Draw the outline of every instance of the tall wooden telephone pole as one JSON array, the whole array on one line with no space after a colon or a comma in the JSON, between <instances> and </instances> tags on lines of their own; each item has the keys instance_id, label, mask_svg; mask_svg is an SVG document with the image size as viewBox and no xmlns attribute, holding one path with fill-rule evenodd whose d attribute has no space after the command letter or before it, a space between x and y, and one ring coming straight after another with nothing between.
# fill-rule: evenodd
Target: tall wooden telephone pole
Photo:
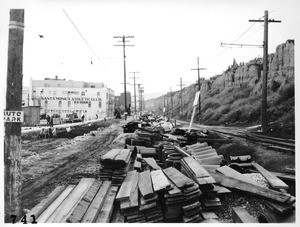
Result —
<instances>
[{"instance_id":1,"label":"tall wooden telephone pole","mask_svg":"<svg viewBox=\"0 0 300 227\"><path fill-rule=\"evenodd\" d=\"M200 70L206 70L206 68L200 68L199 65L199 57L197 57L197 68L195 69L190 69L193 70L197 70L198 72L198 91L202 90L201 89L200 78ZM200 100L201 94L199 96L199 119L201 116L201 104Z\"/></svg>"},{"instance_id":2,"label":"tall wooden telephone pole","mask_svg":"<svg viewBox=\"0 0 300 227\"><path fill-rule=\"evenodd\" d=\"M267 112L267 86L268 66L268 23L279 23L282 21L274 20L269 20L268 17L268 13L267 9L264 13L264 20L249 20L249 22L264 22L264 32L263 51L263 69L262 88L262 98L261 117L261 126L262 132L266 133L268 125Z\"/></svg>"},{"instance_id":3,"label":"tall wooden telephone pole","mask_svg":"<svg viewBox=\"0 0 300 227\"><path fill-rule=\"evenodd\" d=\"M133 77L129 77L134 79L134 96L135 110L135 115L137 111L136 104L136 79L140 77L136 77L135 74L140 72L129 72L134 74Z\"/></svg>"},{"instance_id":4,"label":"tall wooden telephone pole","mask_svg":"<svg viewBox=\"0 0 300 227\"><path fill-rule=\"evenodd\" d=\"M179 86L180 86L180 117L183 113L183 105L182 100L183 102L182 97L183 97L182 94L182 90L183 86L184 86L186 85L182 83L182 78L180 78L180 85L176 85Z\"/></svg>"},{"instance_id":5,"label":"tall wooden telephone pole","mask_svg":"<svg viewBox=\"0 0 300 227\"><path fill-rule=\"evenodd\" d=\"M122 40L123 41L119 41L123 43L122 45L113 45L116 46L122 46L123 48L123 53L124 69L124 93L125 103L124 101L125 105L125 112L127 112L127 99L126 94L127 96L126 87L126 59L125 50L125 46L135 46L133 45L125 45L125 42L130 42L125 39L132 38L134 38L134 36L126 36L122 35L124 36L115 36L112 38L121 38ZM125 121L126 119L126 113L125 115Z\"/></svg>"},{"instance_id":6,"label":"tall wooden telephone pole","mask_svg":"<svg viewBox=\"0 0 300 227\"><path fill-rule=\"evenodd\" d=\"M10 215L15 215L20 219L21 209L21 198L20 200L22 182L21 175L21 122L17 121L13 116L14 115L22 114L22 86L23 50L24 28L24 9L11 9L10 13L9 34L8 51L7 80L6 97L6 109L4 114L5 120L4 156L4 161L5 169L4 167L5 195L5 222L11 222Z\"/></svg>"}]
</instances>

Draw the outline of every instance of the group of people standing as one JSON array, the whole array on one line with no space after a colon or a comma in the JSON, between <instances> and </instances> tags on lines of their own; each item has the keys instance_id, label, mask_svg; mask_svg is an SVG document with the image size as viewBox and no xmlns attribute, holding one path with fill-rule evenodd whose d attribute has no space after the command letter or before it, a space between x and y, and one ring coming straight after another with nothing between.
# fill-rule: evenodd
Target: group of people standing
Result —
<instances>
[{"instance_id":1,"label":"group of people standing","mask_svg":"<svg viewBox=\"0 0 300 227\"><path fill-rule=\"evenodd\" d=\"M48 114L46 118L47 120L47 126L53 127L53 120L54 116L52 115L51 114L51 118Z\"/></svg>"}]
</instances>

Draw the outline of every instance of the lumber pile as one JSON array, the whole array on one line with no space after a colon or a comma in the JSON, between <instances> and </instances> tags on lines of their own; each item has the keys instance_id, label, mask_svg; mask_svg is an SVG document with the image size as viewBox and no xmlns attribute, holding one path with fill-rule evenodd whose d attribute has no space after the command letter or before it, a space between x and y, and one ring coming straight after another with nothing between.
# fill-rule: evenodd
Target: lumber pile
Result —
<instances>
[{"instance_id":1,"label":"lumber pile","mask_svg":"<svg viewBox=\"0 0 300 227\"><path fill-rule=\"evenodd\" d=\"M136 222L140 223L145 222L159 222L163 221L161 207L158 201L158 196L153 187L153 183L152 179L154 179L151 174L150 171L146 171L139 173L135 171L129 171L127 176L120 188L119 192L116 199L120 201L120 207L121 211L125 218L125 221L131 223ZM155 188L157 191L157 186Z\"/></svg>"},{"instance_id":2,"label":"lumber pile","mask_svg":"<svg viewBox=\"0 0 300 227\"><path fill-rule=\"evenodd\" d=\"M102 156L101 155L100 162L101 165L100 170L100 179L103 180L112 180L112 185L117 186L121 185L128 171L130 162L131 155L132 153L130 149L112 149Z\"/></svg>"},{"instance_id":3,"label":"lumber pile","mask_svg":"<svg viewBox=\"0 0 300 227\"><path fill-rule=\"evenodd\" d=\"M172 166L180 170L180 160L182 159L183 155L178 152L173 144L165 144L163 147L161 155L161 161L164 168L166 168Z\"/></svg>"},{"instance_id":4,"label":"lumber pile","mask_svg":"<svg viewBox=\"0 0 300 227\"><path fill-rule=\"evenodd\" d=\"M193 180L186 176L175 168L171 167L163 170L166 176L169 178L173 185L173 189L164 194L165 202L165 216L166 220L170 221L174 221L179 218L182 217L183 222L188 223L199 222L203 219L200 213L200 209L201 205L199 199L200 201L200 193L199 186Z\"/></svg>"},{"instance_id":5,"label":"lumber pile","mask_svg":"<svg viewBox=\"0 0 300 227\"><path fill-rule=\"evenodd\" d=\"M219 200L218 194L218 190L212 185L216 182L212 176L200 165L200 163L190 156L191 157L186 157L181 160L181 165L182 169L181 169L184 174L194 180L199 186L199 188L201 192L202 206L203 209L206 210L212 209L221 205L220 198Z\"/></svg>"},{"instance_id":6,"label":"lumber pile","mask_svg":"<svg viewBox=\"0 0 300 227\"><path fill-rule=\"evenodd\" d=\"M37 223L76 223L109 222L112 214L113 206L118 187L111 186L111 181L101 181L90 178L82 178L78 185L59 186L53 190L50 194L26 214L29 218L34 213Z\"/></svg>"},{"instance_id":7,"label":"lumber pile","mask_svg":"<svg viewBox=\"0 0 300 227\"><path fill-rule=\"evenodd\" d=\"M210 146L208 146L207 142L203 142L205 143L197 143L186 147L187 152L197 160L200 164L205 165L219 165L220 163L224 158L222 155L218 155L215 149L214 149Z\"/></svg>"}]
</instances>

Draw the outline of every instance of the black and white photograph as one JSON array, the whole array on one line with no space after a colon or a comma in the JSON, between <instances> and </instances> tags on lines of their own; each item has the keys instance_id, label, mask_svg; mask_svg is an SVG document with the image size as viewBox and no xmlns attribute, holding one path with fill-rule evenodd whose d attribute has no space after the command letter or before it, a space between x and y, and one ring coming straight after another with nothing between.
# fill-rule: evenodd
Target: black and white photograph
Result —
<instances>
[{"instance_id":1,"label":"black and white photograph","mask_svg":"<svg viewBox=\"0 0 300 227\"><path fill-rule=\"evenodd\" d=\"M300 1L296 0L37 0L0 0L0 32L1 116L3 120L0 165L3 170L0 179L0 193L1 197L0 222L6 226L11 224L104 223L114 224L135 223L177 224L200 223L208 226L234 223L253 224L268 223L274 225L288 224L295 226L300 216L297 206L296 154L297 120L297 81L295 77L300 18Z\"/></svg>"}]
</instances>

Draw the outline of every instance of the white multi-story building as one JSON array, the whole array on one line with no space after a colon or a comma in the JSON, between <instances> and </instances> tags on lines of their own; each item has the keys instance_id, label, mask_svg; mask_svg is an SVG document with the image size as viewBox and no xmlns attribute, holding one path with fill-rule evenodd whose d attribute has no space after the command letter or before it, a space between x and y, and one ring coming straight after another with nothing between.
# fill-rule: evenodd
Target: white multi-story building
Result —
<instances>
[{"instance_id":1,"label":"white multi-story building","mask_svg":"<svg viewBox=\"0 0 300 227\"><path fill-rule=\"evenodd\" d=\"M91 119L107 117L113 115L114 103L114 92L112 89L105 87L103 83L86 82L61 79L60 80L57 75L54 79L50 78L46 78L43 80L30 80L29 97L24 97L23 95L24 102L31 106L41 106L41 114L52 115L59 115L60 118L65 118L76 113L79 119L84 113L85 119Z\"/></svg>"}]
</instances>

